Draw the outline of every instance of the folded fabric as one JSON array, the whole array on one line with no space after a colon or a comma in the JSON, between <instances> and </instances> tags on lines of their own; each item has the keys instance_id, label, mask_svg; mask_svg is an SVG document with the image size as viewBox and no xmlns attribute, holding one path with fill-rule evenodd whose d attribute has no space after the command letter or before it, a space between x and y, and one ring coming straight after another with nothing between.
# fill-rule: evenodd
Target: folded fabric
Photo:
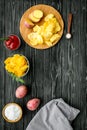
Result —
<instances>
[{"instance_id":1,"label":"folded fabric","mask_svg":"<svg viewBox=\"0 0 87 130\"><path fill-rule=\"evenodd\" d=\"M73 128L71 126L70 122L74 120L80 111L77 109L70 106L66 103L65 103L63 99L59 98L61 99L54 99L49 102L39 110L39 111L34 117L29 124L26 130L73 130Z\"/></svg>"}]
</instances>

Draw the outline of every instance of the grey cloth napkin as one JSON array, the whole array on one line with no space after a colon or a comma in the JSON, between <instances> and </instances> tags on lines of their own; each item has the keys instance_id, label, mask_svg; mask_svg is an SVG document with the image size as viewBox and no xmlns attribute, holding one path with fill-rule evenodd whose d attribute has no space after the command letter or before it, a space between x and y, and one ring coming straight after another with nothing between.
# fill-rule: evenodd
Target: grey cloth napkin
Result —
<instances>
[{"instance_id":1,"label":"grey cloth napkin","mask_svg":"<svg viewBox=\"0 0 87 130\"><path fill-rule=\"evenodd\" d=\"M66 103L65 103L63 99L59 98L61 99L54 99L49 102L39 110L39 111L34 117L31 121L26 129L27 130L73 130L73 128L71 126L70 122L74 120L79 113L80 111L77 109L70 106Z\"/></svg>"}]
</instances>

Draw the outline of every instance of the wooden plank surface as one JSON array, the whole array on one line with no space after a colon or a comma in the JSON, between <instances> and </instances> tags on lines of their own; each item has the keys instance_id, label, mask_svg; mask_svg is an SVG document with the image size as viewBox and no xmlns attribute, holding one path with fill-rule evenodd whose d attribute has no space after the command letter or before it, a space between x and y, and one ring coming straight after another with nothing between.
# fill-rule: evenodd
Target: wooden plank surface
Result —
<instances>
[{"instance_id":1,"label":"wooden plank surface","mask_svg":"<svg viewBox=\"0 0 87 130\"><path fill-rule=\"evenodd\" d=\"M77 0L79 1L73 0L19 0L0 0L0 37L3 37L13 33L13 34L17 34L20 37L21 41L21 48L15 51L10 51L5 48L2 41L0 44L0 99L0 130L25 130L28 124L40 108L46 103L52 99L61 97L68 103L73 106L77 108L81 111L79 115L72 124L74 130L87 130L87 114L86 116L87 108L87 90L86 86L87 82L86 72L87 60L86 61L87 53L86 49L87 47L87 12L87 4L86 0ZM19 30L19 24L21 17L26 10L30 7L37 4L45 4L53 6L56 9L60 12L64 20L65 27L64 29L64 33L62 38L58 44L51 48L46 50L37 50L30 47L26 44L25 43L20 35ZM3 62L5 58L15 53L23 54L29 59L30 63L30 70L28 74L24 79L26 82L30 92L29 93L24 99L17 99L15 96L15 92L16 88L21 84L14 82L8 75L4 69L4 65ZM9 102L15 102L19 104L23 107L24 114L22 120L16 124L12 124L5 122L1 114L3 106ZM34 97L39 97L41 100L41 104L39 108L35 111L31 112L27 110L26 105L27 101ZM70 40L66 40L65 35L67 31L67 17L69 12L72 12L73 16L72 31L71 29L72 34L72 38Z\"/></svg>"}]
</instances>

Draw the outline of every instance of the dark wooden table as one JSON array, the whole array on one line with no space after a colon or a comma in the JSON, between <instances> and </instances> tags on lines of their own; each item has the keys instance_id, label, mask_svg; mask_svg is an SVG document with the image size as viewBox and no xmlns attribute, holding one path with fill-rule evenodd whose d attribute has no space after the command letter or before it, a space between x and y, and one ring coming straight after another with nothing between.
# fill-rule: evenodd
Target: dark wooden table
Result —
<instances>
[{"instance_id":1,"label":"dark wooden table","mask_svg":"<svg viewBox=\"0 0 87 130\"><path fill-rule=\"evenodd\" d=\"M87 119L86 115L87 109L87 96L86 79L87 81L86 72L86 67L87 63L86 56L87 55L86 51L87 45L86 47L87 35L87 14L86 16L87 8L87 4L86 0L0 0L0 37L2 37L6 36L10 34L17 34L21 39L21 48L15 51L10 51L5 48L2 41L0 44L0 130L25 130L28 124L40 108L46 103L52 99L61 97L68 103L73 106L77 108L81 111L79 115L72 124L74 130L87 130ZM52 6L60 12L64 20L65 27L64 29L64 33L62 38L59 42L58 44L51 48L46 50L37 50L32 48L26 44L23 40L20 35L19 28L19 24L21 17L26 10L32 6L38 4L47 4ZM29 59L30 63L30 70L28 74L24 79L26 81L27 85L29 88L29 94L23 99L17 99L15 96L15 92L16 88L21 84L14 82L11 77L10 78L4 69L4 65L3 62L5 58L16 53L23 54ZM23 109L24 112L22 120L20 122L13 124L8 123L2 118L2 114L1 114L3 106L8 103L10 102L15 102L21 105ZM41 100L41 105L36 111L32 112L28 110L27 111L26 105L27 101L34 97L39 97ZM72 38L70 40L66 40L65 36L67 29L67 17L69 12L72 12L73 16L72 31L71 29L72 34Z\"/></svg>"}]
</instances>

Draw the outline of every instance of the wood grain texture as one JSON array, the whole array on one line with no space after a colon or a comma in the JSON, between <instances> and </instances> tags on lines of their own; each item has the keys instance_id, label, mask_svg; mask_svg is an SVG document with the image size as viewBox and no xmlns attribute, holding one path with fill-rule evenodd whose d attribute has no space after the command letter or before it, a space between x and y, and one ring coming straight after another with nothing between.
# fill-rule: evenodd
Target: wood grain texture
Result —
<instances>
[{"instance_id":1,"label":"wood grain texture","mask_svg":"<svg viewBox=\"0 0 87 130\"><path fill-rule=\"evenodd\" d=\"M37 0L0 0L0 37L3 37L13 33L13 34L17 34L20 37L21 41L21 48L15 51L10 51L5 48L2 41L0 44L0 99L0 130L25 130L28 124L40 108L46 103L52 99L61 97L68 103L73 106L77 108L81 111L79 115L72 124L74 130L87 130L87 70L86 72L87 66L87 11L87 4L86 0L77 0L79 1L73 0ZM51 48L46 50L37 50L30 47L24 42L19 32L19 26L20 20L23 14L27 9L36 4L45 4L53 6L56 9L60 12L64 20L64 34L62 38L59 42L58 44ZM21 84L14 81L12 81L12 78L8 76L8 75L4 69L4 65L3 63L5 58L16 53L22 54L24 55L29 59L30 63L30 70L28 74L24 79L29 90L29 92L27 96L23 99L17 99L15 96L15 92L16 88ZM5 104L9 103L10 102L15 102L22 106L24 113L22 120L19 122L15 124L11 124L6 122L2 117L2 108L3 108ZM31 112L26 108L26 104L29 99L33 98L34 97L39 97L41 100L41 104L37 110L33 112ZM67 31L68 13L72 12L73 16L72 27L71 29L72 37L69 41L64 37Z\"/></svg>"}]
</instances>

